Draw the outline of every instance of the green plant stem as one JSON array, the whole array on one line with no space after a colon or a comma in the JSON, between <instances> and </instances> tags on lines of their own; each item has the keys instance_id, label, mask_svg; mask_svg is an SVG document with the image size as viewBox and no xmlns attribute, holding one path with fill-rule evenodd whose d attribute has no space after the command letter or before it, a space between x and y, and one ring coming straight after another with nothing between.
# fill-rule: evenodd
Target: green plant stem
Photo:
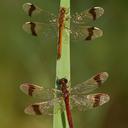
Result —
<instances>
[{"instance_id":1,"label":"green plant stem","mask_svg":"<svg viewBox=\"0 0 128 128\"><path fill-rule=\"evenodd\" d=\"M62 38L62 51L61 58L57 60L56 65L56 79L61 78L67 78L69 82L70 80L70 33L66 28L70 28L70 19L68 18L69 19L65 20L64 25L67 27L63 29ZM66 114L64 110L64 112L61 112L61 109L59 111L58 108L61 108L60 106L55 106L54 109L55 113L53 119L53 128L69 128L69 127ZM66 13L66 18L68 14L68 16L70 16L70 0L61 0L60 3L60 8L62 7L66 8L66 9L68 13ZM57 84L55 84L55 88L57 88ZM57 110L57 113L56 111Z\"/></svg>"}]
</instances>

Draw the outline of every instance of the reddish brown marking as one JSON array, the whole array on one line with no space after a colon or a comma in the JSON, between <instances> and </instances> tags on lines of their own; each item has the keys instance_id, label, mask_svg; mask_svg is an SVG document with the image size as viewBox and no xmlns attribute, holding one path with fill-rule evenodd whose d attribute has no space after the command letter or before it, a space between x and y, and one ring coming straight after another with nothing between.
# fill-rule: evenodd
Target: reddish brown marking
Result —
<instances>
[{"instance_id":1,"label":"reddish brown marking","mask_svg":"<svg viewBox=\"0 0 128 128\"><path fill-rule=\"evenodd\" d=\"M58 23L58 27L59 31L58 34L59 32L58 37L58 42L57 55L57 59L60 59L61 58L62 48L62 34L64 27L64 23L65 15L66 11L65 8L62 7L60 10L59 14Z\"/></svg>"},{"instance_id":2,"label":"reddish brown marking","mask_svg":"<svg viewBox=\"0 0 128 128\"><path fill-rule=\"evenodd\" d=\"M31 5L28 12L29 16L31 17L33 12L36 8L32 3Z\"/></svg>"},{"instance_id":3,"label":"reddish brown marking","mask_svg":"<svg viewBox=\"0 0 128 128\"><path fill-rule=\"evenodd\" d=\"M84 40L91 40L93 35L93 31L95 28L94 27L90 27L89 29L88 27L88 34L89 34L87 38Z\"/></svg>"},{"instance_id":4,"label":"reddish brown marking","mask_svg":"<svg viewBox=\"0 0 128 128\"><path fill-rule=\"evenodd\" d=\"M28 95L31 96L33 95L33 92L35 88L32 84L29 84L28 87Z\"/></svg>"},{"instance_id":5,"label":"reddish brown marking","mask_svg":"<svg viewBox=\"0 0 128 128\"><path fill-rule=\"evenodd\" d=\"M97 74L96 77L95 75L93 79L98 83L96 84L100 85L102 84L101 78L101 74Z\"/></svg>"},{"instance_id":6,"label":"reddish brown marking","mask_svg":"<svg viewBox=\"0 0 128 128\"><path fill-rule=\"evenodd\" d=\"M95 9L96 11L95 7L92 7L89 11L90 15L91 13L93 17L93 20L96 20L96 13Z\"/></svg>"},{"instance_id":7,"label":"reddish brown marking","mask_svg":"<svg viewBox=\"0 0 128 128\"><path fill-rule=\"evenodd\" d=\"M39 105L32 105L32 107L34 111L36 114L37 115L41 115L43 113L40 112Z\"/></svg>"},{"instance_id":8,"label":"reddish brown marking","mask_svg":"<svg viewBox=\"0 0 128 128\"><path fill-rule=\"evenodd\" d=\"M28 23L30 24L31 32L33 36L37 36L37 34L35 30L36 24L32 22Z\"/></svg>"},{"instance_id":9,"label":"reddish brown marking","mask_svg":"<svg viewBox=\"0 0 128 128\"><path fill-rule=\"evenodd\" d=\"M96 107L100 105L100 98L102 94L97 94L96 96L95 94L93 107Z\"/></svg>"}]
</instances>

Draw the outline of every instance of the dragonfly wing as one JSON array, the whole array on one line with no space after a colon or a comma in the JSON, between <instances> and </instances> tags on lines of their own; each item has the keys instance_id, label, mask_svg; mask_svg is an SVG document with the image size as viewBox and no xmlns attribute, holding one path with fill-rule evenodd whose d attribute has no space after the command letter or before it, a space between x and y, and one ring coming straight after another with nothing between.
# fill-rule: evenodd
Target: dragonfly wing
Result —
<instances>
[{"instance_id":1,"label":"dragonfly wing","mask_svg":"<svg viewBox=\"0 0 128 128\"><path fill-rule=\"evenodd\" d=\"M83 11L80 13L76 13L72 18L72 22L78 24L85 24L86 21L87 23L87 19L95 20L102 16L104 13L104 9L100 7L91 7L93 8L89 8L88 10Z\"/></svg>"},{"instance_id":2,"label":"dragonfly wing","mask_svg":"<svg viewBox=\"0 0 128 128\"><path fill-rule=\"evenodd\" d=\"M84 111L85 110L94 108L102 105L109 101L110 99L109 95L104 93L95 93L97 94L83 95L73 95L71 96L71 100L72 106L77 107L78 107L79 110Z\"/></svg>"},{"instance_id":3,"label":"dragonfly wing","mask_svg":"<svg viewBox=\"0 0 128 128\"><path fill-rule=\"evenodd\" d=\"M78 95L86 94L94 90L99 87L101 86L99 85L101 85L107 80L108 76L109 76L107 72L100 72L102 73L97 73L97 74L93 76L89 79L88 80L83 82L83 83L77 85L73 88L71 90L71 94L73 95L77 94L75 95L79 94Z\"/></svg>"},{"instance_id":4,"label":"dragonfly wing","mask_svg":"<svg viewBox=\"0 0 128 128\"><path fill-rule=\"evenodd\" d=\"M38 7L38 6L31 3L27 3L23 4L23 9L26 13L28 16L32 17L32 16L40 13L41 11L43 15L44 16L40 16L43 17L44 20L43 21L44 23L39 22L35 22L31 21L32 19L30 18L30 22L27 22L23 24L23 28L25 32L32 34L34 36L40 35L38 34L41 32L43 32L43 37L48 35L49 34L51 34L50 32L52 31L50 30L54 30L56 31L54 27L56 26L57 19L55 15L51 13L50 13L47 11L45 11ZM53 34L52 32L52 36ZM44 21L45 20L47 21ZM51 35L50 36L51 38Z\"/></svg>"},{"instance_id":5,"label":"dragonfly wing","mask_svg":"<svg viewBox=\"0 0 128 128\"><path fill-rule=\"evenodd\" d=\"M71 38L75 40L93 40L102 36L103 35L103 31L99 28L90 26L77 26L73 25L75 26L71 27L71 36L72 34Z\"/></svg>"},{"instance_id":6,"label":"dragonfly wing","mask_svg":"<svg viewBox=\"0 0 128 128\"><path fill-rule=\"evenodd\" d=\"M43 17L48 20L48 22L52 23L56 23L57 21L57 20L56 16L52 13L49 12L42 9L36 5L31 3L24 3L23 5L23 9L27 15L31 17L35 15L38 15L39 13L44 14L40 16Z\"/></svg>"},{"instance_id":7,"label":"dragonfly wing","mask_svg":"<svg viewBox=\"0 0 128 128\"><path fill-rule=\"evenodd\" d=\"M26 13L26 14L30 16L38 14L42 11L42 9L38 7L38 6L31 3L24 3L23 5L23 9Z\"/></svg>"},{"instance_id":8,"label":"dragonfly wing","mask_svg":"<svg viewBox=\"0 0 128 128\"><path fill-rule=\"evenodd\" d=\"M39 22L26 22L26 23L22 25L24 26L22 26L24 31L33 35L33 36L37 36L38 34L42 29L43 24Z\"/></svg>"},{"instance_id":9,"label":"dragonfly wing","mask_svg":"<svg viewBox=\"0 0 128 128\"><path fill-rule=\"evenodd\" d=\"M44 102L40 102L36 103L30 105L25 108L24 112L29 115L40 115L44 114L49 115L53 115L54 114L53 111L54 105L55 105L59 104L57 105L62 104L62 99L60 98L55 98L55 99Z\"/></svg>"},{"instance_id":10,"label":"dragonfly wing","mask_svg":"<svg viewBox=\"0 0 128 128\"><path fill-rule=\"evenodd\" d=\"M33 35L34 36L38 36L40 32L45 31L47 31L45 30L49 28L49 26L47 24L39 22L28 22L24 23L22 27L24 31L28 33Z\"/></svg>"},{"instance_id":11,"label":"dragonfly wing","mask_svg":"<svg viewBox=\"0 0 128 128\"><path fill-rule=\"evenodd\" d=\"M61 92L62 91L57 91L54 89L47 89L37 85L29 83L23 83L25 84L21 84L20 87L21 91L25 93L26 95L30 95L29 96L38 98L42 100L46 100L53 99L55 95L55 93L56 91L59 95Z\"/></svg>"}]
</instances>

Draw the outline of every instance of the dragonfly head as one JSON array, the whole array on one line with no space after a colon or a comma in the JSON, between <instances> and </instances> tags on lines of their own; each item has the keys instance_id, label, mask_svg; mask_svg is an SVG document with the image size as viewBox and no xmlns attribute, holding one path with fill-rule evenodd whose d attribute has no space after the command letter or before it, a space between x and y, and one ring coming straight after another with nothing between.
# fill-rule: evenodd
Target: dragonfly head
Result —
<instances>
[{"instance_id":1,"label":"dragonfly head","mask_svg":"<svg viewBox=\"0 0 128 128\"><path fill-rule=\"evenodd\" d=\"M61 9L60 7L60 14L65 14L66 10L63 6Z\"/></svg>"},{"instance_id":2,"label":"dragonfly head","mask_svg":"<svg viewBox=\"0 0 128 128\"><path fill-rule=\"evenodd\" d=\"M65 78L60 78L62 79L58 79L57 82L58 85L63 85L68 83L68 80Z\"/></svg>"}]
</instances>

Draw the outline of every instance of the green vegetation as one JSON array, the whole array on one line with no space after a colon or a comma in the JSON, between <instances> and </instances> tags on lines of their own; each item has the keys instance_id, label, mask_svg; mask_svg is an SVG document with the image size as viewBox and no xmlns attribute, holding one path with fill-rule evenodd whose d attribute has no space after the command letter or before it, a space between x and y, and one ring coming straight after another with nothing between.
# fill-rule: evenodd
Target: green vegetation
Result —
<instances>
[{"instance_id":1,"label":"green vegetation","mask_svg":"<svg viewBox=\"0 0 128 128\"><path fill-rule=\"evenodd\" d=\"M91 76L97 72L103 71L107 71L110 76L109 80L104 84L102 88L95 92L105 92L110 94L111 98L110 102L101 107L91 110L84 112L80 112L76 109L72 111L73 115L74 124L75 128L128 128L128 117L127 119L128 111L128 103L127 99L128 95L128 61L127 57L128 53L128 14L127 16L128 8L128 1L124 0L90 0L71 0L71 14L81 11L95 5L103 7L105 11L104 15L94 23L94 27L95 26L99 27L105 31L103 37L89 43L87 43L84 41L80 42L72 41L70 46L71 50L71 78L72 86L76 85L76 84L88 79ZM49 88L55 88L56 65L56 55L57 40L50 40L50 36L48 41L42 37L42 39L38 39L26 33L22 29L22 24L28 20L28 18L22 9L22 4L28 1L24 0L2 0L0 3L0 30L1 28L0 35L0 128L53 128L53 118L45 115L38 117L34 117L25 115L23 111L25 106L33 102L19 90L19 86L21 83L28 82L34 83ZM60 5L60 0L35 0L37 1L32 1L45 10L47 10L57 15Z\"/></svg>"},{"instance_id":2,"label":"green vegetation","mask_svg":"<svg viewBox=\"0 0 128 128\"><path fill-rule=\"evenodd\" d=\"M62 78L66 77L70 82L70 35L69 31L65 30L67 29L65 27L64 30L62 34L62 54L61 58L57 60L56 65L56 78ZM65 112L61 112L61 110L59 111L55 114L54 113L53 122L53 128L67 128L69 127L68 124L66 116L66 113ZM65 8L67 12L66 13L66 18L70 13L70 0L61 0L60 5L60 10L63 6ZM69 19L65 21L65 26L68 28L70 28L70 21ZM54 110L55 108L55 110L58 109L59 106L55 106ZM57 85L56 86L57 88Z\"/></svg>"}]
</instances>

